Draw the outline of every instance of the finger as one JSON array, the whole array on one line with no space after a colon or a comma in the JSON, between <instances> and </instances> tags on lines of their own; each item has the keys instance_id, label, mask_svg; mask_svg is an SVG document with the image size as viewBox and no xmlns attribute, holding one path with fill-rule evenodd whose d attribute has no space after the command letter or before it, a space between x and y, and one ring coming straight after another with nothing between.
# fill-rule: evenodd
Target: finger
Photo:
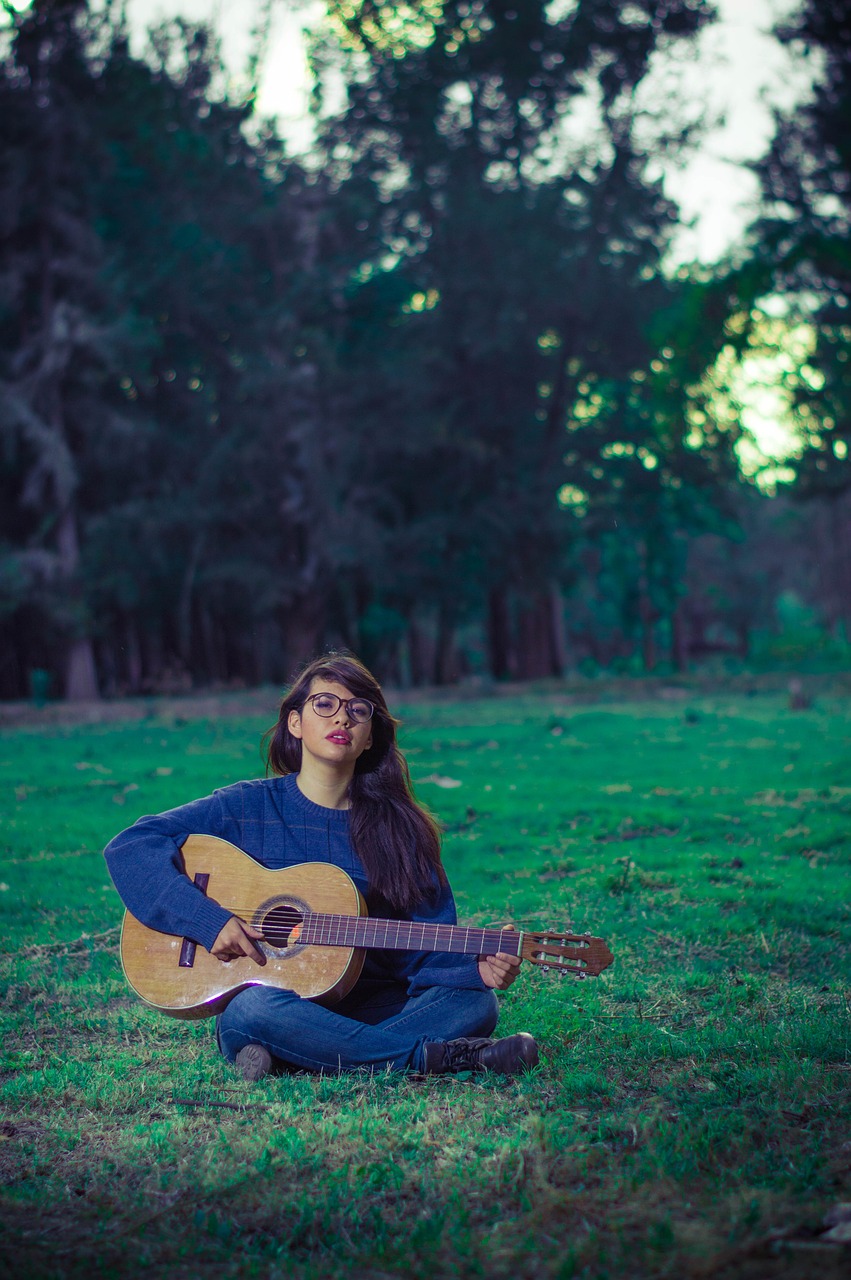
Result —
<instances>
[{"instance_id":1,"label":"finger","mask_svg":"<svg viewBox=\"0 0 851 1280\"><path fill-rule=\"evenodd\" d=\"M262 939L264 935L261 930L237 917L233 917L237 931L236 936L231 941L230 951L238 955L247 956L259 965L265 965L266 957L260 950L253 945L252 938Z\"/></svg>"},{"instance_id":2,"label":"finger","mask_svg":"<svg viewBox=\"0 0 851 1280\"><path fill-rule=\"evenodd\" d=\"M213 949L212 954L223 963L228 963L232 960L247 957L260 965L266 965L266 956L254 946L251 940L241 927L236 936L222 941L219 946Z\"/></svg>"},{"instance_id":3,"label":"finger","mask_svg":"<svg viewBox=\"0 0 851 1280\"><path fill-rule=\"evenodd\" d=\"M247 936L243 940L234 944L231 949L224 958L228 960L244 958L248 958L258 964L263 965L267 962L264 954L255 947Z\"/></svg>"},{"instance_id":4,"label":"finger","mask_svg":"<svg viewBox=\"0 0 851 1280\"><path fill-rule=\"evenodd\" d=\"M266 956L257 948L253 944L247 934L244 934L242 942L242 953L250 958L260 965L266 965Z\"/></svg>"}]
</instances>

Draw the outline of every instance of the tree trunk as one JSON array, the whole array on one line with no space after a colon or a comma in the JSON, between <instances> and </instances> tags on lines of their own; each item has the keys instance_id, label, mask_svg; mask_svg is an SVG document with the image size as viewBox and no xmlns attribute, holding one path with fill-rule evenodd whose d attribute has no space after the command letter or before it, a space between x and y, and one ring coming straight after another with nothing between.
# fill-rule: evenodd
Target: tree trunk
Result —
<instances>
[{"instance_id":1,"label":"tree trunk","mask_svg":"<svg viewBox=\"0 0 851 1280\"><path fill-rule=\"evenodd\" d=\"M543 679L562 676L564 666L564 639L562 603L560 593L555 585L548 589L536 592L522 601L519 613L518 626L519 639L515 670L520 679Z\"/></svg>"},{"instance_id":2,"label":"tree trunk","mask_svg":"<svg viewBox=\"0 0 851 1280\"><path fill-rule=\"evenodd\" d=\"M98 700L100 696L98 688L92 641L89 637L83 637L72 641L66 655L65 672L65 700L70 701L85 701Z\"/></svg>"},{"instance_id":3,"label":"tree trunk","mask_svg":"<svg viewBox=\"0 0 851 1280\"><path fill-rule=\"evenodd\" d=\"M69 701L90 701L99 699L96 667L91 636L79 634L71 637L65 656L64 683L64 698ZM57 527L57 544L62 574L74 603L82 607L78 578L80 558L76 519L72 508L69 503L61 514Z\"/></svg>"},{"instance_id":4,"label":"tree trunk","mask_svg":"<svg viewBox=\"0 0 851 1280\"><path fill-rule=\"evenodd\" d=\"M136 625L132 619L128 617L124 629L126 642L125 647L125 669L127 684L131 693L139 693L142 683L142 658L138 630Z\"/></svg>"},{"instance_id":5,"label":"tree trunk","mask_svg":"<svg viewBox=\"0 0 851 1280\"><path fill-rule=\"evenodd\" d=\"M524 680L539 678L545 673L542 667L542 651L539 601L535 597L530 602L529 598L520 600L517 621L517 643L516 674L519 679Z\"/></svg>"},{"instance_id":6,"label":"tree trunk","mask_svg":"<svg viewBox=\"0 0 851 1280\"><path fill-rule=\"evenodd\" d=\"M643 667L646 673L653 672L657 659L654 626L656 617L649 591L648 556L646 544L642 541L638 548L639 568L638 581L639 615L641 630L641 647Z\"/></svg>"},{"instance_id":7,"label":"tree trunk","mask_svg":"<svg viewBox=\"0 0 851 1280\"><path fill-rule=\"evenodd\" d=\"M488 641L490 673L494 679L505 679L513 673L513 661L510 610L508 604L506 588L501 585L490 589L488 600Z\"/></svg>"},{"instance_id":8,"label":"tree trunk","mask_svg":"<svg viewBox=\"0 0 851 1280\"><path fill-rule=\"evenodd\" d=\"M551 673L557 677L562 677L569 664L567 639L564 616L564 602L561 587L557 582L553 582L550 589L549 598L550 638L550 655Z\"/></svg>"},{"instance_id":9,"label":"tree trunk","mask_svg":"<svg viewBox=\"0 0 851 1280\"><path fill-rule=\"evenodd\" d=\"M324 630L325 609L321 592L318 588L313 594L303 596L286 610L283 628L288 671L288 675L318 655Z\"/></svg>"},{"instance_id":10,"label":"tree trunk","mask_svg":"<svg viewBox=\"0 0 851 1280\"><path fill-rule=\"evenodd\" d=\"M437 632L435 650L434 683L439 685L453 683L457 678L458 674L454 651L454 629L449 610L442 604L438 616Z\"/></svg>"},{"instance_id":11,"label":"tree trunk","mask_svg":"<svg viewBox=\"0 0 851 1280\"><path fill-rule=\"evenodd\" d=\"M204 533L199 533L193 540L183 575L177 609L177 644L179 656L187 670L192 671L192 648L193 638L192 615L194 585L201 556L205 537Z\"/></svg>"},{"instance_id":12,"label":"tree trunk","mask_svg":"<svg viewBox=\"0 0 851 1280\"><path fill-rule=\"evenodd\" d=\"M743 660L747 660L750 655L750 628L747 621L742 621L737 624L736 630L738 642L738 651L739 655Z\"/></svg>"},{"instance_id":13,"label":"tree trunk","mask_svg":"<svg viewBox=\"0 0 851 1280\"><path fill-rule=\"evenodd\" d=\"M851 522L843 508L843 499L848 496L843 493L832 498L830 506L834 551L835 577L838 614L841 619L846 637L851 634L851 535Z\"/></svg>"},{"instance_id":14,"label":"tree trunk","mask_svg":"<svg viewBox=\"0 0 851 1280\"><path fill-rule=\"evenodd\" d=\"M411 684L416 687L428 684L430 667L429 654L429 645L420 623L416 618L411 618L409 622L408 637L408 646Z\"/></svg>"},{"instance_id":15,"label":"tree trunk","mask_svg":"<svg viewBox=\"0 0 851 1280\"><path fill-rule=\"evenodd\" d=\"M260 684L274 683L281 679L280 640L278 631L271 619L264 619L257 623L252 633L252 643L254 678Z\"/></svg>"},{"instance_id":16,"label":"tree trunk","mask_svg":"<svg viewBox=\"0 0 851 1280\"><path fill-rule=\"evenodd\" d=\"M678 601L671 620L671 626L672 650L671 654L673 666L677 672L687 672L689 657L689 629L684 599Z\"/></svg>"}]
</instances>

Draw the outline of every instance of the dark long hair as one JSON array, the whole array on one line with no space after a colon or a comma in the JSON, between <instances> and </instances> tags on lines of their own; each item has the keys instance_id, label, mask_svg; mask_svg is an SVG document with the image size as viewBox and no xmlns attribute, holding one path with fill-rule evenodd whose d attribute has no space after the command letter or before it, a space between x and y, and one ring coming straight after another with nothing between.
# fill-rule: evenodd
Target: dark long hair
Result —
<instances>
[{"instance_id":1,"label":"dark long hair","mask_svg":"<svg viewBox=\"0 0 851 1280\"><path fill-rule=\"evenodd\" d=\"M351 841L373 887L397 910L407 910L435 896L438 886L447 884L441 861L439 828L433 816L415 800L407 763L396 742L397 721L391 716L378 681L354 655L344 652L333 652L310 662L298 673L282 701L277 722L266 736L267 769L279 775L300 772L303 743L289 731L288 721L291 710L301 712L316 677L347 687L355 697L367 698L373 705L372 745L358 757L350 785Z\"/></svg>"}]
</instances>

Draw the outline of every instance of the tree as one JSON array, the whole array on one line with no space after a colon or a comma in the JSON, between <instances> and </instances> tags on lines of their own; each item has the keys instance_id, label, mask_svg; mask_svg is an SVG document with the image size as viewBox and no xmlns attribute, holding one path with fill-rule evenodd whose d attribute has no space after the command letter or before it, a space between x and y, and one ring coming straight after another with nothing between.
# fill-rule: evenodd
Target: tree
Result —
<instances>
[{"instance_id":1,"label":"tree","mask_svg":"<svg viewBox=\"0 0 851 1280\"><path fill-rule=\"evenodd\" d=\"M851 626L851 530L843 497L851 488L851 259L848 248L851 225L851 28L843 0L804 0L797 13L777 29L779 40L804 54L815 68L812 98L793 112L777 113L774 141L758 168L763 194L763 212L752 230L753 257L740 274L740 295L746 304L773 289L786 299L791 321L811 326L814 337L812 354L788 377L802 445L801 457L794 464L797 475L795 490L799 498L826 497L833 511L834 545L842 550L846 626Z\"/></svg>"},{"instance_id":2,"label":"tree","mask_svg":"<svg viewBox=\"0 0 851 1280\"><path fill-rule=\"evenodd\" d=\"M97 697L92 617L85 598L81 544L81 495L89 471L123 433L123 420L113 386L117 369L134 339L118 293L107 281L107 251L96 230L90 190L99 155L89 128L93 89L85 58L85 7L81 0L36 1L31 12L15 16L15 37L2 77L4 192L2 214L7 245L0 316L0 419L6 439L7 473L22 483L21 500L9 508L5 537L17 546L11 557L23 596L40 599L47 624L64 636L64 693L69 699Z\"/></svg>"},{"instance_id":3,"label":"tree","mask_svg":"<svg viewBox=\"0 0 851 1280\"><path fill-rule=\"evenodd\" d=\"M403 21L396 6L363 3L333 6L351 50L347 110L329 122L323 139L329 167L357 211L366 249L389 252L393 284L378 284L374 258L352 297L395 299L396 316L381 308L379 327L390 322L394 372L352 398L398 501L387 510L393 544L420 547L409 575L403 562L380 593L407 616L427 603L437 618L437 653L446 648L443 633L486 608L490 622L490 665L495 674L554 675L565 665L558 595L571 578L569 548L577 529L557 496L570 493L611 525L613 511L638 511L614 449L637 458L641 489L651 488L645 520L656 521L661 489L651 484L644 461L667 449L673 468L685 461L681 438L688 433L681 385L678 410L650 406L638 385L659 355L650 316L673 306L676 291L663 284L660 264L676 212L646 175L646 153L635 143L632 97L660 45L694 33L710 16L709 6L580 3L554 17L550 5L458 4L426 5ZM581 95L598 95L600 126L586 148L567 141L571 110ZM364 342L356 340L345 379L375 378L376 364L364 362ZM674 521L688 507L673 497L674 477L666 499ZM707 494L715 481L706 469L702 482ZM430 540L432 573L421 547ZM398 422L406 423L404 448L400 448Z\"/></svg>"}]
</instances>

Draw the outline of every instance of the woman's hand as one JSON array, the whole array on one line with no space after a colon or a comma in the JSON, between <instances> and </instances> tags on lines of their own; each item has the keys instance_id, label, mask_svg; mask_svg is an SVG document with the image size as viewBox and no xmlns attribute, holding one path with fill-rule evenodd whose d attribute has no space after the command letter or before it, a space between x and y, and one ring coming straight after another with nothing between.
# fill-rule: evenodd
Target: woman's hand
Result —
<instances>
[{"instance_id":1,"label":"woman's hand","mask_svg":"<svg viewBox=\"0 0 851 1280\"><path fill-rule=\"evenodd\" d=\"M262 931L232 915L222 929L211 947L211 954L223 962L227 962L245 955L261 966L266 964L266 956L253 944L252 939L263 939Z\"/></svg>"},{"instance_id":2,"label":"woman's hand","mask_svg":"<svg viewBox=\"0 0 851 1280\"><path fill-rule=\"evenodd\" d=\"M500 952L491 956L481 956L478 960L478 967L480 976L487 987L498 990L506 990L518 977L521 960L518 956Z\"/></svg>"}]
</instances>

